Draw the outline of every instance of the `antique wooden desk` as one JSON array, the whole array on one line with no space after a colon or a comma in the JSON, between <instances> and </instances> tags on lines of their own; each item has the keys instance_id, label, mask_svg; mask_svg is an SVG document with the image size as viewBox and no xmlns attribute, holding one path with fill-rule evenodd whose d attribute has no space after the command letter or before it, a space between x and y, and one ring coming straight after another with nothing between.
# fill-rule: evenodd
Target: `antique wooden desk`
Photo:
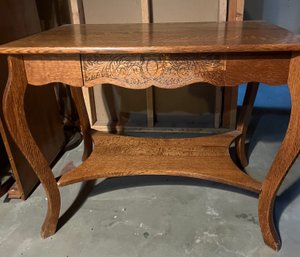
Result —
<instances>
[{"instance_id":1,"label":"antique wooden desk","mask_svg":"<svg viewBox=\"0 0 300 257\"><path fill-rule=\"evenodd\" d=\"M46 192L48 199L48 211L42 229L42 237L48 237L55 233L60 211L60 198L59 187L82 181L105 177L154 174L184 176L216 181L234 186L257 193L259 197L259 220L265 243L274 249L280 249L280 240L274 226L273 215L273 206L278 188L299 152L300 136L300 54L300 37L284 29L262 22L247 22L215 23L126 24L122 25L68 25L0 46L0 53L8 55L9 70L10 74L5 93L3 108L7 125L13 138L39 178ZM89 123L80 87L90 87L102 83L109 83L132 89L144 89L153 85L162 88L176 88L185 86L195 82L207 82L216 86L237 86L242 83L249 82L244 104L236 130L211 136L185 139L147 139L99 133L91 134ZM64 175L57 181L28 129L24 111L24 99L27 85L41 86L53 82L62 82L71 85L72 93L80 116L85 148L82 165ZM235 140L237 155L242 165L247 165L244 147L245 136L258 84L257 82L275 85L288 83L292 101L290 121L284 140L263 182L256 181L240 169L231 159L228 148Z\"/></svg>"}]
</instances>

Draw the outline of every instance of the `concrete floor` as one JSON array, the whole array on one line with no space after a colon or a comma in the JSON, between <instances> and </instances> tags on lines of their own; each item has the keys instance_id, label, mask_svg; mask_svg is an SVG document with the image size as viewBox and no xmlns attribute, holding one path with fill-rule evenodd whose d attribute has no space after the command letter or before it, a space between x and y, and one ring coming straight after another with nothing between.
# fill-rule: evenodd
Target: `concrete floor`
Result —
<instances>
[{"instance_id":1,"label":"concrete floor","mask_svg":"<svg viewBox=\"0 0 300 257\"><path fill-rule=\"evenodd\" d=\"M20 256L39 257L91 257L95 256L112 257L200 257L220 256L225 257L271 257L275 256L290 257L299 256L300 244L300 158L295 163L280 189L276 205L276 220L283 243L281 251L277 253L265 246L262 239L258 223L257 206L257 196L233 188L205 181L173 177L131 177L99 180L95 183L77 184L62 188L62 225L54 236L45 240L40 239L39 233L46 209L46 198L40 185L27 201L13 200L7 203L3 197L0 202L0 257ZM282 101L283 95L288 96L286 88L273 92L264 87L260 91L278 100L273 110L264 105L267 101L261 101L262 97L258 96L252 124L250 128L251 140L249 147L250 163L246 170L256 179L263 179L278 149L286 129L289 117L288 100ZM65 154L53 170L57 174L63 169L69 169L80 164L82 145ZM78 200L72 205L79 192Z\"/></svg>"}]
</instances>

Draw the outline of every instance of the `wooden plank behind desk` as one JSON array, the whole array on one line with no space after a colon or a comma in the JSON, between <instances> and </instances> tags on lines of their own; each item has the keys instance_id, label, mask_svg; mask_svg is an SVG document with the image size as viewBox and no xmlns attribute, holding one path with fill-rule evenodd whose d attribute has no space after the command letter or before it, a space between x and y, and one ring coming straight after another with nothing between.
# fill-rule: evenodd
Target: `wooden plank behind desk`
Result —
<instances>
[{"instance_id":1,"label":"wooden plank behind desk","mask_svg":"<svg viewBox=\"0 0 300 257\"><path fill-rule=\"evenodd\" d=\"M29 114L27 118L30 128L37 143L42 150L49 163L53 161L61 150L64 144L64 135L63 128L53 88L49 87L38 88L29 87L28 92L28 96L25 102L25 107ZM1 33L0 43L3 43L18 39L35 33L40 32L40 24L35 2L34 0L2 0L0 3L0 35ZM17 191L15 197L21 197L25 200L38 182L37 178L28 163L10 137L4 123L1 135L4 142L6 150L8 154L13 174L16 180L18 192ZM0 59L0 102L1 106L3 93L7 79L7 71L6 56L2 55ZM0 118L3 122L3 115L1 107Z\"/></svg>"}]
</instances>

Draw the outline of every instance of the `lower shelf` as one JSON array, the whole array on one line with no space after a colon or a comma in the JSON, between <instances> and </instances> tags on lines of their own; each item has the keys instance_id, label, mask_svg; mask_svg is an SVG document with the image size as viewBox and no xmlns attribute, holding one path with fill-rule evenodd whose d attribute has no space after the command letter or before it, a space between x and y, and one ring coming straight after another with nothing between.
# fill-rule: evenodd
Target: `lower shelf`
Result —
<instances>
[{"instance_id":1,"label":"lower shelf","mask_svg":"<svg viewBox=\"0 0 300 257\"><path fill-rule=\"evenodd\" d=\"M62 176L58 182L59 187L82 181L106 177L128 176L135 175L167 175L191 177L196 178L214 181L238 187L255 192L260 192L261 183L253 179L238 168L231 159L229 152L229 147L234 139L241 135L239 131L232 131L227 133L203 137L173 139L143 138L122 136L98 132L93 135L94 149L92 153L88 159L78 167L68 172Z\"/></svg>"}]
</instances>

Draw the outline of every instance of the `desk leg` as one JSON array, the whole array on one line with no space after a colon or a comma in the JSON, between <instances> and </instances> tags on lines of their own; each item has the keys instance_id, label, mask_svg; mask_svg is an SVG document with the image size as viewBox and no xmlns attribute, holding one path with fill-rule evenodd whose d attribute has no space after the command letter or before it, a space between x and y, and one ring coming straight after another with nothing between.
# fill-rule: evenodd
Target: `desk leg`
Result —
<instances>
[{"instance_id":1,"label":"desk leg","mask_svg":"<svg viewBox=\"0 0 300 257\"><path fill-rule=\"evenodd\" d=\"M237 155L242 166L245 167L248 165L248 160L245 149L245 143L247 130L249 125L253 108L257 93L259 85L259 83L255 82L251 83L248 83L244 99L242 108L241 109L237 126L237 130L241 131L242 133L240 137L236 140L236 149Z\"/></svg>"},{"instance_id":2,"label":"desk leg","mask_svg":"<svg viewBox=\"0 0 300 257\"><path fill-rule=\"evenodd\" d=\"M262 190L259 197L259 219L261 228L265 243L275 250L279 250L281 245L280 239L274 225L273 209L277 191L279 188L285 176L295 160L299 153L300 145L300 71L300 54L298 55L294 55L291 61L288 81L291 98L291 113L288 128L285 137L268 173L262 185Z\"/></svg>"},{"instance_id":3,"label":"desk leg","mask_svg":"<svg viewBox=\"0 0 300 257\"><path fill-rule=\"evenodd\" d=\"M24 67L24 64L21 56L11 56L8 58L9 72L9 77L7 85L5 89L3 103L3 110L6 123L10 133L16 144L31 166L38 177L44 188L48 199L48 207L47 214L42 227L41 234L43 238L49 237L55 233L60 210L60 195L55 178L46 160L37 145L30 132L26 119L24 108L24 98L27 85L27 80Z\"/></svg>"},{"instance_id":4,"label":"desk leg","mask_svg":"<svg viewBox=\"0 0 300 257\"><path fill-rule=\"evenodd\" d=\"M83 96L82 89L79 87L71 87L71 93L78 113L80 121L81 130L83 135L84 143L84 152L82 157L82 161L86 160L89 156L91 154L93 145L92 142L91 131L90 124Z\"/></svg>"}]
</instances>

